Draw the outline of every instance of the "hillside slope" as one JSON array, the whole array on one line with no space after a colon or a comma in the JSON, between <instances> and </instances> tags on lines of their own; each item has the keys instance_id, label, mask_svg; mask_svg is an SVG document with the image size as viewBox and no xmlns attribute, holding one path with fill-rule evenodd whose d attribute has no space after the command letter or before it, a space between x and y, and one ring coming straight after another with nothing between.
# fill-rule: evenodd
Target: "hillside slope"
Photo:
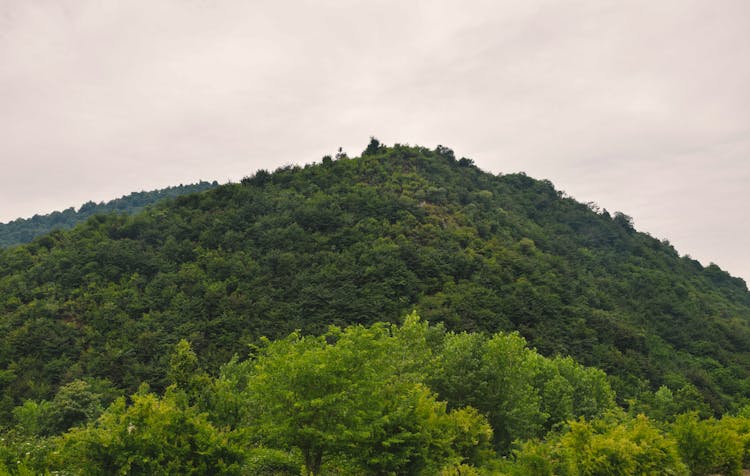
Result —
<instances>
[{"instance_id":1,"label":"hillside slope","mask_svg":"<svg viewBox=\"0 0 750 476\"><path fill-rule=\"evenodd\" d=\"M77 210L71 207L62 211L57 211L44 215L36 215L28 219L21 218L5 223L0 223L0 247L28 243L37 237L58 229L69 229L77 224L85 221L93 215L112 212L130 214L137 213L147 206L165 199L202 191L218 186L217 182L208 182L202 181L195 184L173 186L158 190L135 192L107 202L95 203L90 201L84 204Z\"/></svg>"},{"instance_id":2,"label":"hillside slope","mask_svg":"<svg viewBox=\"0 0 750 476\"><path fill-rule=\"evenodd\" d=\"M456 160L449 148L383 147L373 141L361 158L324 158L321 164L259 172L243 181L158 205L134 216L97 216L69 231L56 231L27 245L0 250L0 380L4 415L25 398L48 398L62 383L85 376L109 379L120 388L132 391L145 379L157 389L164 385L169 349L181 338L189 339L208 367L214 369L236 353L245 355L260 335L282 336L295 329L319 333L331 324L396 321L415 307L425 320L445 323L448 328L489 331L518 329L541 353L569 355L608 372L621 400L665 385L686 398L703 399L717 411L745 403L750 392L750 296L744 282L713 265L705 268L690 258L681 258L669 244L635 231L627 215L597 212L555 190L552 184L519 174L494 176L477 169L469 159Z\"/></svg>"}]
</instances>

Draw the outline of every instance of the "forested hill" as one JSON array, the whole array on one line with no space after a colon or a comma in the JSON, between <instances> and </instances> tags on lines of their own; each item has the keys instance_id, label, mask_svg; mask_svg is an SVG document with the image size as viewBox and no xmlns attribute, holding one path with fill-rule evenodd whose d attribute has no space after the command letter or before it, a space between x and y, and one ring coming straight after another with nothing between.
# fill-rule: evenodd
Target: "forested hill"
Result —
<instances>
[{"instance_id":1,"label":"forested hill","mask_svg":"<svg viewBox=\"0 0 750 476\"><path fill-rule=\"evenodd\" d=\"M131 214L137 213L145 207L161 200L191 193L195 193L217 187L219 183L202 181L194 184L174 186L158 190L137 192L106 202L95 203L90 201L84 204L77 210L73 207L43 215L35 215L29 219L19 218L7 223L0 223L0 247L10 246L30 242L35 238L57 229L69 229L96 214L109 213L113 212Z\"/></svg>"},{"instance_id":2,"label":"forested hill","mask_svg":"<svg viewBox=\"0 0 750 476\"><path fill-rule=\"evenodd\" d=\"M481 171L468 159L456 160L449 148L383 147L374 140L360 158L326 157L318 164L285 167L272 173L261 170L240 182L159 204L136 215L98 215L69 231L56 231L29 244L0 250L0 381L4 416L25 399L50 398L60 385L86 376L109 380L122 391L132 391L144 380L158 390L167 382L168 355L180 338L188 338L208 370L214 370L236 353L243 357L262 334L276 338L296 329L320 334L330 325L398 321L414 308L426 320L457 330L519 330L543 355L568 354L608 372L621 403L633 396L645 401L662 385L681 398L721 411L747 402L750 391L750 295L743 280L678 254L672 246L635 230L628 216L608 213L568 198L548 181L536 180L522 174L494 175Z\"/></svg>"}]
</instances>

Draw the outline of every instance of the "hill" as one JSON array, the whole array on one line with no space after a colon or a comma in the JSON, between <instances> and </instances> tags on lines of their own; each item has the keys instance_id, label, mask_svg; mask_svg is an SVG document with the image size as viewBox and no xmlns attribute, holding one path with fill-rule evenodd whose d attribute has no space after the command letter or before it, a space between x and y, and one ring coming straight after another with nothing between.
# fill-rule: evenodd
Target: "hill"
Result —
<instances>
[{"instance_id":1,"label":"hill","mask_svg":"<svg viewBox=\"0 0 750 476\"><path fill-rule=\"evenodd\" d=\"M186 194L199 192L218 186L217 182L201 182L194 184L174 186L158 190L137 192L106 202L95 203L90 201L80 206L78 210L72 207L44 215L35 215L31 218L21 218L5 223L0 223L0 247L11 246L30 242L37 237L58 229L69 229L96 214L115 213L135 214L147 206L162 200Z\"/></svg>"},{"instance_id":2,"label":"hill","mask_svg":"<svg viewBox=\"0 0 750 476\"><path fill-rule=\"evenodd\" d=\"M262 170L240 182L158 204L136 215L98 215L68 231L55 231L26 245L0 250L0 380L4 418L25 399L50 398L60 385L84 377L110 380L121 391L134 391L143 380L160 390L166 385L169 353L181 338L189 339L206 368L213 372L235 354L245 356L260 336L281 337L296 329L320 334L329 326L397 320L415 308L429 322L443 322L451 330L494 331L518 330L542 355L567 355L606 371L621 403L634 396L647 401L661 385L685 399L710 406L716 413L745 404L750 393L750 298L745 283L713 265L705 268L690 258L680 257L672 246L634 229L631 219L622 213L610 214L565 196L550 183L520 174L494 175L481 171L468 159L457 160L449 149L439 146L435 150L398 145L386 149L374 140L360 158L324 157L320 164L284 167L272 173Z\"/></svg>"}]
</instances>

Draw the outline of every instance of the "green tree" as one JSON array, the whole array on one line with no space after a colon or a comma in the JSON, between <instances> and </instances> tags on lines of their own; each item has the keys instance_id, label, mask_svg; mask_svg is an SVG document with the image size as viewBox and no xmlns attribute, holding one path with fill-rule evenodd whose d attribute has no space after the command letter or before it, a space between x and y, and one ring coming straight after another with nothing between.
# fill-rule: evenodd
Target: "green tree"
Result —
<instances>
[{"instance_id":1,"label":"green tree","mask_svg":"<svg viewBox=\"0 0 750 476\"><path fill-rule=\"evenodd\" d=\"M733 476L741 474L742 464L744 453L744 440L728 425L724 425L719 421L712 418L700 420L696 412L678 416L672 426L672 432L677 442L680 454L694 476L702 476L718 473L728 476Z\"/></svg>"},{"instance_id":2,"label":"green tree","mask_svg":"<svg viewBox=\"0 0 750 476\"><path fill-rule=\"evenodd\" d=\"M81 380L75 380L61 387L51 401L36 401L28 400L13 410L17 428L23 433L29 435L47 436L60 434L75 426L83 425L97 418L104 411L104 406L112 401L115 397L115 391L108 382L92 379L87 381Z\"/></svg>"},{"instance_id":3,"label":"green tree","mask_svg":"<svg viewBox=\"0 0 750 476\"><path fill-rule=\"evenodd\" d=\"M168 392L162 399L144 389L132 396L132 405L127 405L124 398L117 399L101 416L96 423L83 428L76 428L64 435L60 455L62 467L72 469L78 474L95 475L128 474L172 475L177 474L239 474L244 456L221 432L208 422L206 415L187 405L178 394Z\"/></svg>"},{"instance_id":4,"label":"green tree","mask_svg":"<svg viewBox=\"0 0 750 476\"><path fill-rule=\"evenodd\" d=\"M206 372L201 367L197 356L193 350L191 345L187 340L183 339L176 344L173 352L170 357L169 364L169 370L167 376L170 383L186 393L190 404L195 404L202 408L207 408L209 396L214 390L213 388L214 382Z\"/></svg>"},{"instance_id":5,"label":"green tree","mask_svg":"<svg viewBox=\"0 0 750 476\"><path fill-rule=\"evenodd\" d=\"M568 458L567 465L577 474L602 474L627 476L631 474L666 475L686 475L686 468L680 458L675 441L662 433L645 417L641 415L634 419L612 425L602 421L587 422L583 420L571 423L571 431L563 436L560 442L562 453Z\"/></svg>"},{"instance_id":6,"label":"green tree","mask_svg":"<svg viewBox=\"0 0 750 476\"><path fill-rule=\"evenodd\" d=\"M370 137L370 141L365 149L362 154L363 156L372 155L385 151L387 149L382 145L381 145L380 141L374 137Z\"/></svg>"},{"instance_id":7,"label":"green tree","mask_svg":"<svg viewBox=\"0 0 750 476\"><path fill-rule=\"evenodd\" d=\"M49 421L52 434L59 434L75 426L81 425L93 420L101 414L104 409L102 405L103 395L97 392L90 383L82 380L76 380L60 388L51 403Z\"/></svg>"},{"instance_id":8,"label":"green tree","mask_svg":"<svg viewBox=\"0 0 750 476\"><path fill-rule=\"evenodd\" d=\"M537 372L533 382L541 397L541 410L548 417L544 426L548 429L563 425L569 420L573 420L583 417L587 419L594 419L599 417L607 411L615 408L615 395L607 380L607 375L601 370L582 366L569 357L557 357L550 359L537 357Z\"/></svg>"},{"instance_id":9,"label":"green tree","mask_svg":"<svg viewBox=\"0 0 750 476\"><path fill-rule=\"evenodd\" d=\"M52 404L48 401L40 401L26 400L23 404L15 408L12 412L16 423L16 428L22 433L26 435L45 435L49 434L50 428L50 415L52 411Z\"/></svg>"},{"instance_id":10,"label":"green tree","mask_svg":"<svg viewBox=\"0 0 750 476\"><path fill-rule=\"evenodd\" d=\"M420 471L437 471L446 461L480 461L491 437L491 429L482 416L470 409L449 412L430 390L421 384L416 364L424 359L429 350L425 340L426 327L412 315L401 329L381 324L368 328L355 326L342 330L334 328L321 337L303 336L296 333L266 345L259 353L248 381L246 394L251 406L247 422L254 426L257 440L267 446L300 449L308 475L320 474L326 460L342 457L356 467L376 473L415 474Z\"/></svg>"},{"instance_id":11,"label":"green tree","mask_svg":"<svg viewBox=\"0 0 750 476\"><path fill-rule=\"evenodd\" d=\"M374 331L358 328L349 332L350 338L335 346L329 345L326 339L337 339L339 332L334 331L320 337L305 337L295 334L267 345L256 362L254 372L248 383L248 394L253 407L250 422L256 425L260 439L269 443L299 448L302 453L307 473L313 475L319 474L325 457L342 452L348 444L364 440L368 435L365 423L376 418L375 383L382 380L378 364L376 342ZM350 345L352 340L360 340L359 346Z\"/></svg>"},{"instance_id":12,"label":"green tree","mask_svg":"<svg viewBox=\"0 0 750 476\"><path fill-rule=\"evenodd\" d=\"M675 440L655 426L643 414L631 419L619 412L591 421L582 420L570 422L568 429L561 434L549 433L547 441L529 441L522 444L513 454L513 459L506 464L505 471L513 476L536 475L543 476L562 475L566 476L589 475L654 475L687 476L688 470L680 458Z\"/></svg>"},{"instance_id":13,"label":"green tree","mask_svg":"<svg viewBox=\"0 0 750 476\"><path fill-rule=\"evenodd\" d=\"M538 355L526 347L526 341L517 334L497 334L491 337L480 334L451 333L446 336L437 358L438 362L435 372L430 378L429 385L436 390L441 398L449 402L452 407L473 406L486 415L494 431L496 448L507 452L512 441L518 438L538 436L547 417L541 410L541 397L532 384L537 371Z\"/></svg>"}]
</instances>

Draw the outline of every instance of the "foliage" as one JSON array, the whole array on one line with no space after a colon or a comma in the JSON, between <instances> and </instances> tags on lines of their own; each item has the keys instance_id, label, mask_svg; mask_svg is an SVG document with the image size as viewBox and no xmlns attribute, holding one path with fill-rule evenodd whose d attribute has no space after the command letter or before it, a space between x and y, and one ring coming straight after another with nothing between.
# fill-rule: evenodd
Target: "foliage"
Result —
<instances>
[{"instance_id":1,"label":"foliage","mask_svg":"<svg viewBox=\"0 0 750 476\"><path fill-rule=\"evenodd\" d=\"M46 215L35 215L29 219L19 218L7 223L0 223L0 247L11 246L30 242L35 238L59 229L68 229L85 221L95 214L117 213L134 214L139 212L147 206L166 199L186 194L204 191L218 186L217 181L211 183L202 181L195 184L174 186L163 189L146 192L135 192L117 199L104 203L87 202L76 210L72 207L61 211L56 211Z\"/></svg>"},{"instance_id":2,"label":"foliage","mask_svg":"<svg viewBox=\"0 0 750 476\"><path fill-rule=\"evenodd\" d=\"M644 417L640 416L633 420L613 426L598 427L597 422L587 423L582 420L578 422L571 422L571 430L560 439L561 451L565 453L573 474L598 474L627 475L632 474L669 475L686 474L685 467L679 457L674 440L663 434Z\"/></svg>"},{"instance_id":3,"label":"foliage","mask_svg":"<svg viewBox=\"0 0 750 476\"><path fill-rule=\"evenodd\" d=\"M526 346L526 341L517 334L496 334L490 337L482 334L448 333L437 356L438 365L428 383L439 395L453 406L471 405L486 414L494 430L496 448L507 452L512 441L542 436L548 429L582 416L593 418L614 407L614 395L602 371L582 367L569 358L546 359Z\"/></svg>"},{"instance_id":4,"label":"foliage","mask_svg":"<svg viewBox=\"0 0 750 476\"><path fill-rule=\"evenodd\" d=\"M92 380L76 380L62 386L51 401L40 401L26 400L22 405L15 408L13 414L16 424L16 429L23 434L31 436L46 436L60 434L75 426L82 425L97 418L108 404L114 400L115 393L107 381Z\"/></svg>"},{"instance_id":5,"label":"foliage","mask_svg":"<svg viewBox=\"0 0 750 476\"><path fill-rule=\"evenodd\" d=\"M49 474L57 447L55 439L43 438L13 431L9 431L0 435L0 475L14 475L27 476L43 474Z\"/></svg>"},{"instance_id":6,"label":"foliage","mask_svg":"<svg viewBox=\"0 0 750 476\"><path fill-rule=\"evenodd\" d=\"M209 376L201 367L197 356L193 350L191 345L187 340L183 339L176 344L173 352L170 356L167 377L169 382L184 392L190 404L206 407L207 401L211 398L210 394L215 391L212 380Z\"/></svg>"},{"instance_id":7,"label":"foliage","mask_svg":"<svg viewBox=\"0 0 750 476\"><path fill-rule=\"evenodd\" d=\"M262 476L299 476L301 466L300 457L292 452L269 448L258 447L249 450L246 457L246 461L242 469L243 474Z\"/></svg>"},{"instance_id":8,"label":"foliage","mask_svg":"<svg viewBox=\"0 0 750 476\"><path fill-rule=\"evenodd\" d=\"M679 416L673 425L672 431L677 441L680 454L688 466L692 475L701 476L718 473L728 476L733 476L741 474L743 459L747 437L747 432L741 437L733 429L730 421L717 421L712 418L700 421L695 413L690 413Z\"/></svg>"},{"instance_id":9,"label":"foliage","mask_svg":"<svg viewBox=\"0 0 750 476\"><path fill-rule=\"evenodd\" d=\"M416 334L426 329L412 316L400 331L382 324L367 328L355 326L342 330L333 327L327 334L318 337L294 335L266 344L259 354L247 382L246 396L250 406L248 423L254 425L255 437L262 442L300 450L308 474L319 474L326 459L339 454L370 474L413 474L438 471L446 461L482 462L493 433L483 416L470 408L448 412L444 402L439 402L431 391L418 381L423 378L413 368L413 362L422 359L427 348L419 345L419 337L405 345L403 340L392 335Z\"/></svg>"},{"instance_id":10,"label":"foliage","mask_svg":"<svg viewBox=\"0 0 750 476\"><path fill-rule=\"evenodd\" d=\"M680 458L675 441L670 435L662 432L645 417L641 415L635 418L622 420L607 418L587 422L583 419L571 422L568 430L546 442L527 441L515 452L513 461L508 464L506 471L512 475L532 474L539 475L633 475L687 475L687 468Z\"/></svg>"},{"instance_id":11,"label":"foliage","mask_svg":"<svg viewBox=\"0 0 750 476\"><path fill-rule=\"evenodd\" d=\"M678 415L693 412L703 418L708 418L713 414L710 408L694 385L688 383L675 391L665 385L661 386L656 392L645 391L640 394L638 400L634 399L628 402L630 414L644 413L657 420L673 422Z\"/></svg>"},{"instance_id":12,"label":"foliage","mask_svg":"<svg viewBox=\"0 0 750 476\"><path fill-rule=\"evenodd\" d=\"M169 392L162 398L143 390L132 396L132 405L127 405L124 397L115 401L95 423L83 428L77 428L64 435L62 446L62 466L73 469L78 474L151 474L155 475L188 474L239 474L243 457L242 453L229 442L227 437L210 424L204 415L182 402L179 393Z\"/></svg>"},{"instance_id":13,"label":"foliage","mask_svg":"<svg viewBox=\"0 0 750 476\"><path fill-rule=\"evenodd\" d=\"M534 390L532 383L535 370L531 351L525 347L525 341L517 335L496 335L491 338L478 334L461 333L447 335L440 357L440 369L435 375L431 383L442 398L459 407L470 405L486 413L494 430L498 447L506 448L513 439L530 437L539 433L546 416L541 412L540 397Z\"/></svg>"}]
</instances>

